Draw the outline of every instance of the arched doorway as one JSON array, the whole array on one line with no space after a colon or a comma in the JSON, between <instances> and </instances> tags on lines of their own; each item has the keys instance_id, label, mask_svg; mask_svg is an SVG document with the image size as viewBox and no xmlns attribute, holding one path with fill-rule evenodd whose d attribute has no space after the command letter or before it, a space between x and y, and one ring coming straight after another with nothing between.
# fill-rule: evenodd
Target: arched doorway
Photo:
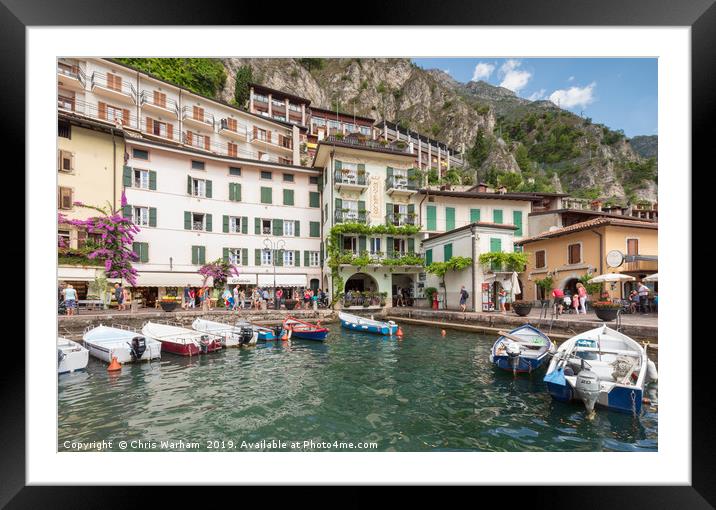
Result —
<instances>
[{"instance_id":1,"label":"arched doorway","mask_svg":"<svg viewBox=\"0 0 716 510\"><path fill-rule=\"evenodd\" d=\"M318 290L319 286L319 279L315 279L315 278L310 280L310 288L315 292Z\"/></svg>"},{"instance_id":2,"label":"arched doorway","mask_svg":"<svg viewBox=\"0 0 716 510\"><path fill-rule=\"evenodd\" d=\"M365 273L357 273L347 278L345 285L343 303L345 307L356 306L362 306L365 299L374 299L370 296L366 297L366 293L377 293L379 289L378 284L374 277Z\"/></svg>"}]
</instances>

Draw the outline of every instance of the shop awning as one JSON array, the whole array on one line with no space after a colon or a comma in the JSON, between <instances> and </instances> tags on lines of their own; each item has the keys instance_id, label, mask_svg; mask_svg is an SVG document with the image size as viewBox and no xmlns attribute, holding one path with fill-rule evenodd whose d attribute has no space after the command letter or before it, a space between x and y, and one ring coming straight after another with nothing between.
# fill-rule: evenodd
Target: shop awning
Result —
<instances>
[{"instance_id":1,"label":"shop awning","mask_svg":"<svg viewBox=\"0 0 716 510\"><path fill-rule=\"evenodd\" d=\"M187 285L195 287L200 287L203 283L203 276L194 272L140 272L139 273L135 287L183 287ZM209 278L206 285L213 286L213 279Z\"/></svg>"},{"instance_id":2,"label":"shop awning","mask_svg":"<svg viewBox=\"0 0 716 510\"><path fill-rule=\"evenodd\" d=\"M63 281L67 280L74 281L94 281L96 277L103 273L97 268L81 267L58 267L58 280Z\"/></svg>"},{"instance_id":3,"label":"shop awning","mask_svg":"<svg viewBox=\"0 0 716 510\"><path fill-rule=\"evenodd\" d=\"M227 282L229 284L241 284L256 285L257 281L257 274L241 274L237 276L228 277Z\"/></svg>"},{"instance_id":4,"label":"shop awning","mask_svg":"<svg viewBox=\"0 0 716 510\"><path fill-rule=\"evenodd\" d=\"M307 278L305 274L276 274L275 278L276 286L279 287L307 287ZM274 284L274 278L273 274L258 274L258 285L262 287L272 287Z\"/></svg>"}]
</instances>

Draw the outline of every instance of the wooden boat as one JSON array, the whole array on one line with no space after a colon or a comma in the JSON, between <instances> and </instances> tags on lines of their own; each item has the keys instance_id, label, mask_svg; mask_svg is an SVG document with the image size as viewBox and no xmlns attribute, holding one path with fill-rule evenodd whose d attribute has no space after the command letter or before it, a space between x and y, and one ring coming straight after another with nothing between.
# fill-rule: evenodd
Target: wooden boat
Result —
<instances>
[{"instance_id":1,"label":"wooden boat","mask_svg":"<svg viewBox=\"0 0 716 510\"><path fill-rule=\"evenodd\" d=\"M191 325L194 330L219 336L224 347L235 347L249 345L257 344L258 334L254 329L249 326L236 326L214 321L197 318Z\"/></svg>"},{"instance_id":2,"label":"wooden boat","mask_svg":"<svg viewBox=\"0 0 716 510\"><path fill-rule=\"evenodd\" d=\"M393 321L379 321L358 316L342 312L339 312L339 317L342 327L350 330L370 333L382 335L394 335L398 329L398 325Z\"/></svg>"},{"instance_id":3,"label":"wooden boat","mask_svg":"<svg viewBox=\"0 0 716 510\"><path fill-rule=\"evenodd\" d=\"M282 331L282 327L280 326L273 328L262 326L245 321L240 321L236 323L236 327L249 327L257 333L258 341L274 341L281 337Z\"/></svg>"},{"instance_id":4,"label":"wooden boat","mask_svg":"<svg viewBox=\"0 0 716 510\"><path fill-rule=\"evenodd\" d=\"M186 356L190 356L212 352L220 350L222 346L220 337L208 333L204 333L174 325L149 321L145 323L142 329L142 333L148 338L161 342L163 351Z\"/></svg>"},{"instance_id":5,"label":"wooden boat","mask_svg":"<svg viewBox=\"0 0 716 510\"><path fill-rule=\"evenodd\" d=\"M287 317L283 322L283 330L289 329L291 338L319 341L324 341L329 331L328 329L319 325L313 324L291 317Z\"/></svg>"},{"instance_id":6,"label":"wooden boat","mask_svg":"<svg viewBox=\"0 0 716 510\"><path fill-rule=\"evenodd\" d=\"M644 388L646 383L657 379L656 366L648 358L645 350L638 342L623 334L605 325L576 335L561 344L550 364L544 380L548 390L553 399L565 402L580 399L591 416L596 405L619 411L640 415Z\"/></svg>"},{"instance_id":7,"label":"wooden boat","mask_svg":"<svg viewBox=\"0 0 716 510\"><path fill-rule=\"evenodd\" d=\"M162 344L155 340L147 338L139 332L122 325L105 326L101 325L93 328L89 327L84 331L83 340L91 355L110 364L112 357L116 357L118 362L122 364L138 361L148 361L154 359L160 359Z\"/></svg>"},{"instance_id":8,"label":"wooden boat","mask_svg":"<svg viewBox=\"0 0 716 510\"><path fill-rule=\"evenodd\" d=\"M67 373L85 369L88 363L89 355L89 351L84 347L78 343L62 337L57 337L58 370L58 374Z\"/></svg>"},{"instance_id":9,"label":"wooden boat","mask_svg":"<svg viewBox=\"0 0 716 510\"><path fill-rule=\"evenodd\" d=\"M493 346L488 360L498 368L516 373L530 373L543 365L556 350L555 344L543 332L529 324L525 324L507 333L502 331Z\"/></svg>"}]
</instances>

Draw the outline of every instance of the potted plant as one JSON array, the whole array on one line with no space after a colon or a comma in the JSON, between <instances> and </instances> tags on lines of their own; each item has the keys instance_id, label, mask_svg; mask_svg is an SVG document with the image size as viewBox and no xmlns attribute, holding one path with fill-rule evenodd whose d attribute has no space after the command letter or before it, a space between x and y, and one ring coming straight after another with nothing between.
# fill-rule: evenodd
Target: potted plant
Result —
<instances>
[{"instance_id":1,"label":"potted plant","mask_svg":"<svg viewBox=\"0 0 716 510\"><path fill-rule=\"evenodd\" d=\"M287 310L294 310L298 302L296 299L286 299L285 301L284 299L284 304Z\"/></svg>"},{"instance_id":2,"label":"potted plant","mask_svg":"<svg viewBox=\"0 0 716 510\"><path fill-rule=\"evenodd\" d=\"M386 306L386 304L387 292L381 292L380 295L380 306L382 307Z\"/></svg>"},{"instance_id":3,"label":"potted plant","mask_svg":"<svg viewBox=\"0 0 716 510\"><path fill-rule=\"evenodd\" d=\"M621 307L621 305L617 303L613 303L609 301L596 301L591 305L595 312L598 318L604 321L611 321L615 319Z\"/></svg>"},{"instance_id":4,"label":"potted plant","mask_svg":"<svg viewBox=\"0 0 716 510\"><path fill-rule=\"evenodd\" d=\"M516 301L511 305L516 314L523 317L528 315L532 308L532 303L528 301Z\"/></svg>"},{"instance_id":5,"label":"potted plant","mask_svg":"<svg viewBox=\"0 0 716 510\"><path fill-rule=\"evenodd\" d=\"M179 298L175 296L167 296L162 297L160 301L160 306L165 312L169 312L174 311L177 307L179 303Z\"/></svg>"}]
</instances>

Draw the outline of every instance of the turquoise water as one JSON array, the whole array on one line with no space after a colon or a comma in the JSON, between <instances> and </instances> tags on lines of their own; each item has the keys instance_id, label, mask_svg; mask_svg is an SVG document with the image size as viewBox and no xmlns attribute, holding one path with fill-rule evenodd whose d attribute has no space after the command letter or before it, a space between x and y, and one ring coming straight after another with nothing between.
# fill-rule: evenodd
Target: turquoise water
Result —
<instances>
[{"instance_id":1,"label":"turquoise water","mask_svg":"<svg viewBox=\"0 0 716 510\"><path fill-rule=\"evenodd\" d=\"M494 337L450 330L444 339L437 329L405 325L403 341L343 330L335 323L325 344L298 340L289 343L266 343L250 349L231 349L191 359L164 353L161 361L124 366L119 374L109 375L105 364L91 357L86 371L59 376L59 451L71 451L71 442L113 441L108 450L121 451L119 441L128 441L127 451L214 450L235 451L656 451L658 413L646 404L640 419L599 408L595 420L586 420L582 405L553 402L545 390L541 371L529 376L496 371L487 360ZM375 448L357 448L362 442L377 443ZM652 400L656 401L656 388L650 388ZM160 444L164 440L175 441L174 445Z\"/></svg>"}]
</instances>

